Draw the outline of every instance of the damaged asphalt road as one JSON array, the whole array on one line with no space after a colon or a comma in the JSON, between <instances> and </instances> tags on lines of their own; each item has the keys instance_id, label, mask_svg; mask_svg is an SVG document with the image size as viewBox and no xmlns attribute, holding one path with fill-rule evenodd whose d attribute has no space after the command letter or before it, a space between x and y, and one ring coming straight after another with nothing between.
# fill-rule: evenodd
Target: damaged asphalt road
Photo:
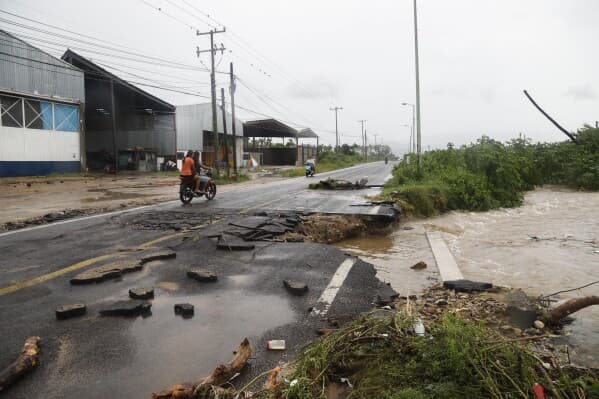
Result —
<instances>
[{"instance_id":1,"label":"damaged asphalt road","mask_svg":"<svg viewBox=\"0 0 599 399\"><path fill-rule=\"evenodd\" d=\"M378 295L390 295L386 287L376 278L373 266L324 244L252 241L253 250L218 249L218 236L252 219L247 215L288 211L315 211L341 213L347 208L349 213L361 212L364 216L385 218L389 211L382 205L351 207L356 202L366 202L360 195L377 192L356 193L354 198L342 193L307 193L308 179L300 178L219 193L214 201L194 200L191 206L169 203L136 212L92 218L0 236L0 317L0 367L13 362L25 339L36 334L42 338L39 366L8 391L11 398L116 397L143 398L172 384L209 374L216 365L229 359L231 350L247 335L254 352L244 373L232 382L237 384L258 373L291 359L300 347L317 336L317 329L331 327L371 308ZM129 291L140 287L153 288L155 298L146 300L152 304L129 316L102 316L99 312L121 301L129 301ZM141 268L96 283L81 285L70 284L70 280L81 273L110 264L130 264L141 263ZM383 182L392 167L378 162L327 174L339 178L355 178L368 174L370 183ZM86 312L64 320L57 320L55 311L64 305L85 304ZM199 269L214 274L217 280L203 281L188 277L188 271ZM170 250L177 256L142 263L145 255ZM267 351L266 340L285 339L286 351ZM184 315L174 311L177 304L193 304L193 313ZM307 290L291 291L284 281L307 284ZM193 225L183 221L194 219Z\"/></svg>"}]
</instances>

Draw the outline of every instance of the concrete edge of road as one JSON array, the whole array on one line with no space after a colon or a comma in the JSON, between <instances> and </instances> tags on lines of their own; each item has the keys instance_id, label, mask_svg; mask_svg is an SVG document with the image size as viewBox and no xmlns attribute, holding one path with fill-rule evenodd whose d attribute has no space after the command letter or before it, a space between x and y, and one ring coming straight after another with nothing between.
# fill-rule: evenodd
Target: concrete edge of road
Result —
<instances>
[{"instance_id":1,"label":"concrete edge of road","mask_svg":"<svg viewBox=\"0 0 599 399\"><path fill-rule=\"evenodd\" d=\"M450 251L444 239L437 233L425 231L426 236L442 280L443 282L448 281L465 279L453 255Z\"/></svg>"}]
</instances>

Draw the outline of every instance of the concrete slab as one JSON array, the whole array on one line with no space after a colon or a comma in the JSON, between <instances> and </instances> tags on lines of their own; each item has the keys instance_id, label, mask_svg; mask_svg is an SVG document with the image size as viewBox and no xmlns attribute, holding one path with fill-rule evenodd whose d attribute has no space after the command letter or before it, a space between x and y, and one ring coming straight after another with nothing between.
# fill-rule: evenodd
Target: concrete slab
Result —
<instances>
[{"instance_id":1,"label":"concrete slab","mask_svg":"<svg viewBox=\"0 0 599 399\"><path fill-rule=\"evenodd\" d=\"M426 236L436 262L442 281L459 280L463 280L464 278L453 256L444 240L439 233L426 231Z\"/></svg>"}]
</instances>

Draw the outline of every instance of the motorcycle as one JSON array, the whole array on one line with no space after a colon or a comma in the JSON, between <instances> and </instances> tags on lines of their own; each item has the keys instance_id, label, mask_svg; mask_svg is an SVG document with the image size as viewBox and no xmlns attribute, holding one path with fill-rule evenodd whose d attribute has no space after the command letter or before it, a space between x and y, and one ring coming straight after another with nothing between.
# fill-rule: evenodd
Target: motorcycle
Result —
<instances>
[{"instance_id":1,"label":"motorcycle","mask_svg":"<svg viewBox=\"0 0 599 399\"><path fill-rule=\"evenodd\" d=\"M314 171L315 169L313 165L309 163L308 162L305 166L305 173L306 177L313 177L314 175Z\"/></svg>"},{"instance_id":2,"label":"motorcycle","mask_svg":"<svg viewBox=\"0 0 599 399\"><path fill-rule=\"evenodd\" d=\"M180 177L180 190L179 188L180 199L183 204L187 204L191 202L194 197L198 197L205 196L209 200L214 199L217 190L210 171L202 171L199 176L204 176L210 178L207 184L204 188L205 194L198 194L193 191L193 182L188 182L182 177Z\"/></svg>"}]
</instances>

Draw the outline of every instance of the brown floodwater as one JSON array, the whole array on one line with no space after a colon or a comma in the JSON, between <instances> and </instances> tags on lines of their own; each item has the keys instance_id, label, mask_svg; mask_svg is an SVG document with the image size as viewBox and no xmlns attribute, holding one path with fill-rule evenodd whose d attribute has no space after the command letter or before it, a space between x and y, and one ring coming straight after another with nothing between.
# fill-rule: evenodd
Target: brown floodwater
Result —
<instances>
[{"instance_id":1,"label":"brown floodwater","mask_svg":"<svg viewBox=\"0 0 599 399\"><path fill-rule=\"evenodd\" d=\"M530 296L547 295L561 290L575 288L599 280L599 193L578 192L553 188L543 188L527 193L522 207L481 212L452 212L433 218L409 221L387 237L368 237L345 241L339 246L362 257L376 266L380 280L387 281L403 295L413 291L417 291L430 284L432 278L437 277L433 259L424 234L425 229L441 232L463 273L465 278L492 282L493 284L524 289ZM576 312L574 323L569 327L572 361L599 367L599 305ZM599 295L599 283L589 287L558 295L556 299L563 300L584 295ZM422 271L411 270L409 266L423 259L430 266ZM412 230L404 230L407 225Z\"/></svg>"}]
</instances>

